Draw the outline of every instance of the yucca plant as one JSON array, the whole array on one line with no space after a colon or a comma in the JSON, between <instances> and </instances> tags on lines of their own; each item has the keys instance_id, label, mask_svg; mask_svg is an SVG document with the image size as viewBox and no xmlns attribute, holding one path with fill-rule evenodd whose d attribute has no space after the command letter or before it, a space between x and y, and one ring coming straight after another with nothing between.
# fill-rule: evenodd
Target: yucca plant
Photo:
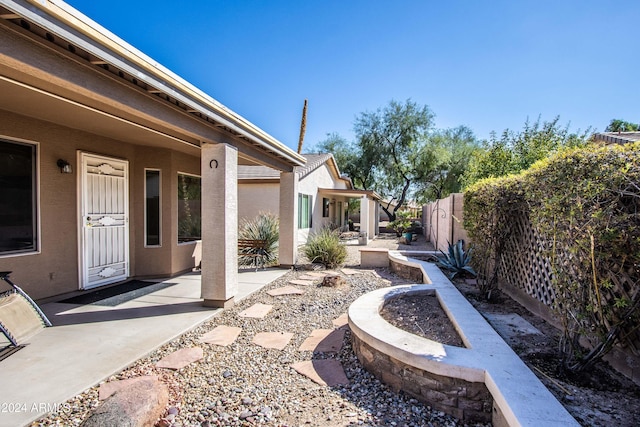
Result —
<instances>
[{"instance_id":1,"label":"yucca plant","mask_svg":"<svg viewBox=\"0 0 640 427\"><path fill-rule=\"evenodd\" d=\"M250 220L246 220L241 223L239 228L238 235L238 239L259 240L264 240L265 244L264 248L254 249L259 251L262 256L262 261L265 266L276 264L278 260L279 226L279 220L277 216L266 213L260 213L258 216ZM244 256L240 253L238 259L239 265L250 265L255 262L255 256Z\"/></svg>"},{"instance_id":2,"label":"yucca plant","mask_svg":"<svg viewBox=\"0 0 640 427\"><path fill-rule=\"evenodd\" d=\"M478 275L470 265L472 248L471 248L465 252L463 245L464 244L463 240L458 240L455 246L448 242L448 255L441 251L442 256L438 257L438 265L450 271L449 278L452 279L459 273L467 272L473 276Z\"/></svg>"},{"instance_id":3,"label":"yucca plant","mask_svg":"<svg viewBox=\"0 0 640 427\"><path fill-rule=\"evenodd\" d=\"M334 268L343 264L347 256L347 250L341 242L338 233L328 228L324 228L319 231L310 235L304 248L304 255L313 263L318 263L322 264L327 268Z\"/></svg>"}]
</instances>

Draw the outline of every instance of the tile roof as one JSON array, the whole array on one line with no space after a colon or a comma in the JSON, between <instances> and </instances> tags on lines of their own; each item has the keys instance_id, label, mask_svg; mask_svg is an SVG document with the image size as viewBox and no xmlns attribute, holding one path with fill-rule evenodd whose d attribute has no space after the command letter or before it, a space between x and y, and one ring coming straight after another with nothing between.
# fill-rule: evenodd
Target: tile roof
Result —
<instances>
[{"instance_id":1,"label":"tile roof","mask_svg":"<svg viewBox=\"0 0 640 427\"><path fill-rule=\"evenodd\" d=\"M280 171L264 166L256 166L238 165L238 179L265 179L280 179ZM301 179L308 175L324 164L333 159L333 154L304 154L303 156L307 161L305 165L296 167L295 170Z\"/></svg>"},{"instance_id":2,"label":"tile roof","mask_svg":"<svg viewBox=\"0 0 640 427\"><path fill-rule=\"evenodd\" d=\"M604 132L594 134L595 140L603 141L607 143L616 143L621 144L633 142L640 141L640 132Z\"/></svg>"},{"instance_id":3,"label":"tile roof","mask_svg":"<svg viewBox=\"0 0 640 427\"><path fill-rule=\"evenodd\" d=\"M307 161L305 165L303 166L296 167L296 170L299 175L299 178L302 178L306 176L328 161L333 158L332 154L303 154Z\"/></svg>"},{"instance_id":4,"label":"tile roof","mask_svg":"<svg viewBox=\"0 0 640 427\"><path fill-rule=\"evenodd\" d=\"M237 175L239 179L254 179L259 180L280 179L280 171L266 166L256 166L238 165Z\"/></svg>"}]
</instances>

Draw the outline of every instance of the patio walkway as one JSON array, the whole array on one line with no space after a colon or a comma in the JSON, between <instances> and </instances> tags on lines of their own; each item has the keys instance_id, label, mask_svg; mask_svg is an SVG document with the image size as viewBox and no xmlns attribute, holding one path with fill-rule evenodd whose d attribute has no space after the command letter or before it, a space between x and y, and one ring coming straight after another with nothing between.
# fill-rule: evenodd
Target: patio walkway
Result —
<instances>
[{"instance_id":1,"label":"patio walkway","mask_svg":"<svg viewBox=\"0 0 640 427\"><path fill-rule=\"evenodd\" d=\"M30 339L28 345L0 362L0 427L24 426L49 412L55 411L60 404L116 373L157 348L219 313L221 309L206 308L201 305L200 292L200 273L190 273L161 282L167 286L159 290L112 307L96 304L82 305L58 303L50 303L40 306L55 326L46 329ZM238 292L236 302L244 298L285 274L289 270L277 269L268 269L263 271L241 270L238 276Z\"/></svg>"}]
</instances>

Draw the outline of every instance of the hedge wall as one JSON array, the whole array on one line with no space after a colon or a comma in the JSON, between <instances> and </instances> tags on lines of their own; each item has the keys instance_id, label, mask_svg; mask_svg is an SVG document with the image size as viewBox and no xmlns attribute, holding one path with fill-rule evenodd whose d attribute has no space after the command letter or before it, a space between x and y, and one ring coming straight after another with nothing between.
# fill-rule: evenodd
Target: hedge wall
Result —
<instances>
[{"instance_id":1,"label":"hedge wall","mask_svg":"<svg viewBox=\"0 0 640 427\"><path fill-rule=\"evenodd\" d=\"M640 143L624 145L596 146L565 151L539 163L520 175L481 181L465 191L464 224L474 245L474 267L479 273L479 283L488 296L500 280L522 288L533 297L548 305L555 311L563 325L562 349L565 355L565 367L574 370L583 369L608 351L616 341L640 355L640 334L638 330L640 292ZM590 351L584 351L578 342L588 340Z\"/></svg>"}]
</instances>

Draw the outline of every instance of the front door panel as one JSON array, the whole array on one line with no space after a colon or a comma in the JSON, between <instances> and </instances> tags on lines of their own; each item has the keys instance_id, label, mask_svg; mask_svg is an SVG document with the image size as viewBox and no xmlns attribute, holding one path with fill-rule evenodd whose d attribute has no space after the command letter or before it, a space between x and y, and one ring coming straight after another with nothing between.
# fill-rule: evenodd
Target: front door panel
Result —
<instances>
[{"instance_id":1,"label":"front door panel","mask_svg":"<svg viewBox=\"0 0 640 427\"><path fill-rule=\"evenodd\" d=\"M128 162L120 160L82 153L81 158L82 171L81 176L81 241L80 246L82 270L81 289L87 289L123 280L129 276L129 258L128 243L129 239L128 220Z\"/></svg>"}]
</instances>

